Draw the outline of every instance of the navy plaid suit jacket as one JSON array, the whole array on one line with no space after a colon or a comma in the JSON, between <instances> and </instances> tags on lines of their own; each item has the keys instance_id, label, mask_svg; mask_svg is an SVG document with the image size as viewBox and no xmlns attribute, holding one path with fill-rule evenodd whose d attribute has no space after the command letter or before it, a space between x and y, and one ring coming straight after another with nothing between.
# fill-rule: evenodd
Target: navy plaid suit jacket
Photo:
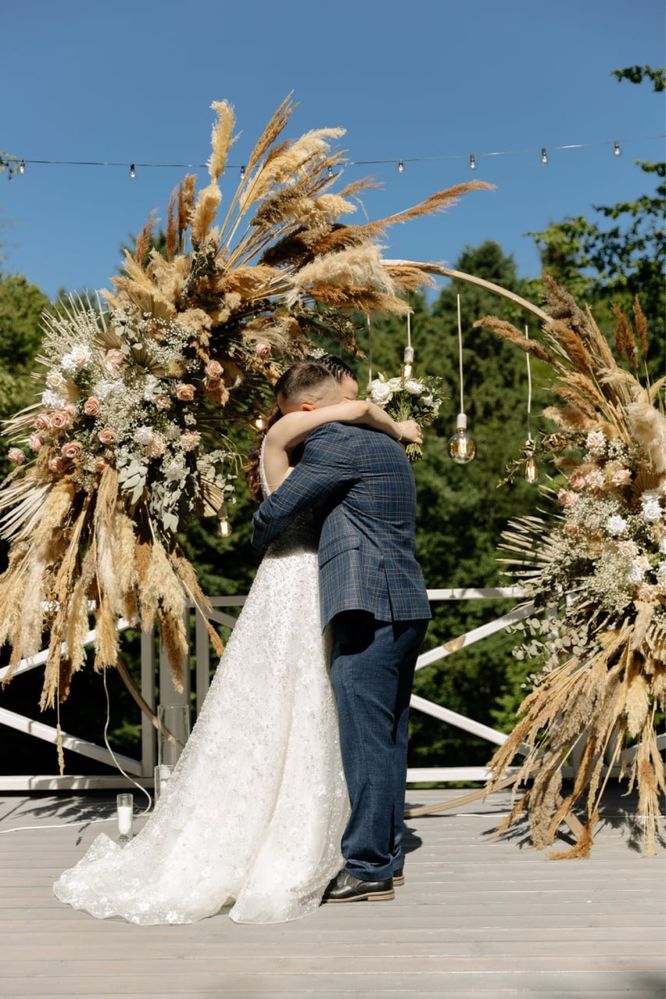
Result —
<instances>
[{"instance_id":1,"label":"navy plaid suit jacket","mask_svg":"<svg viewBox=\"0 0 666 999\"><path fill-rule=\"evenodd\" d=\"M368 611L381 621L429 619L431 614L422 574L414 551L415 507L415 486L409 462L402 448L384 433L353 425L330 423L317 428L306 440L301 460L283 484L262 503L253 520L253 545L261 552L292 523L296 514L311 509L321 526L319 549L320 588L322 628L340 611L357 609Z\"/></svg>"}]
</instances>

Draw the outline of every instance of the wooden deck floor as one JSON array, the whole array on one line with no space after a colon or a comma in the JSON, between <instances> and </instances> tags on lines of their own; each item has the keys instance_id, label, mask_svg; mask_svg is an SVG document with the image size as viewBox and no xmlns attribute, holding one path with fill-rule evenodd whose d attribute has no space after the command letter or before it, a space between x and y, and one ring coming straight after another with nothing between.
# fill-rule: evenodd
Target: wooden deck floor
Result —
<instances>
[{"instance_id":1,"label":"wooden deck floor","mask_svg":"<svg viewBox=\"0 0 666 999\"><path fill-rule=\"evenodd\" d=\"M61 905L51 894L51 884L61 869L72 865L98 831L114 829L112 823L91 826L90 821L110 813L111 797L0 797L0 997L122 997L126 999L215 999L302 999L438 997L555 997L656 999L664 996L664 857L641 858L630 845L624 799L612 797L590 861L550 862L516 838L505 842L490 842L488 833L507 802L501 796L460 813L413 819L406 883L393 903L322 907L313 917L294 923L262 927L235 925L223 914L191 926L136 927L117 920L99 921ZM414 804L459 793L411 791L408 799ZM18 826L31 826L29 831L7 832Z\"/></svg>"}]
</instances>

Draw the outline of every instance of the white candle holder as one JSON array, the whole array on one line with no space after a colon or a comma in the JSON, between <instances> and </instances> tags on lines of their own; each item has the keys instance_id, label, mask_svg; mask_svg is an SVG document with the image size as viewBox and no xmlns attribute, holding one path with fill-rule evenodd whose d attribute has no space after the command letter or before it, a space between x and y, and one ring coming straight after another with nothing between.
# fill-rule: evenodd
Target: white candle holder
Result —
<instances>
[{"instance_id":1,"label":"white candle holder","mask_svg":"<svg viewBox=\"0 0 666 999\"><path fill-rule=\"evenodd\" d=\"M122 793L117 795L116 799L119 842L121 846L126 845L132 837L133 821L133 794L129 793Z\"/></svg>"}]
</instances>

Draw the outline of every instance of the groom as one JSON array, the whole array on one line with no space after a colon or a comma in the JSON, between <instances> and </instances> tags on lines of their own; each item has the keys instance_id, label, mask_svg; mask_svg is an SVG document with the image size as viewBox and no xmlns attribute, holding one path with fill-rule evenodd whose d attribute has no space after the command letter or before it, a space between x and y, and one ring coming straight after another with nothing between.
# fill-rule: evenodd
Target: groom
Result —
<instances>
[{"instance_id":1,"label":"groom","mask_svg":"<svg viewBox=\"0 0 666 999\"><path fill-rule=\"evenodd\" d=\"M253 546L262 551L285 530L297 513L311 509L321 526L319 557L322 628L332 624L331 680L338 708L342 758L351 804L351 814L341 843L346 866L327 887L324 902L394 899L394 884L403 884L403 838L409 702L416 660L431 615L422 574L414 555L415 490L412 472L403 448L387 435L362 426L332 423L317 428L306 440L300 461L282 485L264 501L254 517ZM300 362L287 371L276 384L277 401L283 413L319 408L356 395L357 386L350 372L337 381L328 368L316 362Z\"/></svg>"}]
</instances>

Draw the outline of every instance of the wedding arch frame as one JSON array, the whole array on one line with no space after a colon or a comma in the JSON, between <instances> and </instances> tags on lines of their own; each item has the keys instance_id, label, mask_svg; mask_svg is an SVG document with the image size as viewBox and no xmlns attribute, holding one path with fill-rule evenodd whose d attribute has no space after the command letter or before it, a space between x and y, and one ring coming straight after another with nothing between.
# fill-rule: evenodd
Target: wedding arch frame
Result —
<instances>
[{"instance_id":1,"label":"wedding arch frame","mask_svg":"<svg viewBox=\"0 0 666 999\"><path fill-rule=\"evenodd\" d=\"M183 671L185 681L182 694L174 690L165 656L154 632L141 635L141 691L129 689L142 710L141 759L136 759L68 733L62 733L62 743L65 749L110 766L120 765L133 780L151 786L156 761L155 714L158 695L169 689L168 703L190 705L193 696L198 714L208 689L211 666L211 655L207 625L198 610L190 607L186 613L186 627L193 640ZM127 785L128 781L118 773L109 775L90 774L42 775L0 775L0 790L110 789ZM417 661L417 670L431 665L528 617L533 611L532 605L524 603L503 614L422 654ZM495 745L503 744L507 734L414 693L411 700L412 708ZM408 783L431 782L442 783L487 781L489 774L485 766L411 768L408 772ZM544 322L550 321L548 315L532 303L498 285L473 275L433 263L427 265L428 272L481 287L514 303ZM452 601L520 599L524 595L518 587L428 590L431 602ZM56 746L57 728L0 706L0 724ZM210 621L233 629L236 619L228 610L243 606L245 595L210 598L213 609ZM14 673L16 677L44 664L48 651L44 650L37 655L20 663ZM86 644L93 644L96 632L92 628L86 636ZM406 260L389 260L390 265L415 264ZM428 812L450 806L444 803L440 806L429 806ZM120 621L118 626L121 631L129 627L127 621ZM0 668L0 683L9 671ZM473 797L482 796L483 791L473 793ZM191 677L196 681L192 692ZM195 668L189 669L191 657Z\"/></svg>"}]
</instances>

